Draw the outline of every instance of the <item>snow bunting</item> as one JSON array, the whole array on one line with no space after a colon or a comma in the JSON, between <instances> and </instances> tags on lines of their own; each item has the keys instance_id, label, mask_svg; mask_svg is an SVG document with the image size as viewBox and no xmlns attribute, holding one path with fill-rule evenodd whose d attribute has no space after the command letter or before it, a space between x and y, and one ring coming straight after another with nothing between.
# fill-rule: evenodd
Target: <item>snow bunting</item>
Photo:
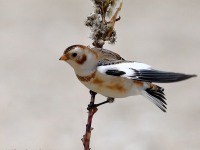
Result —
<instances>
[{"instance_id":1,"label":"snow bunting","mask_svg":"<svg viewBox=\"0 0 200 150\"><path fill-rule=\"evenodd\" d=\"M73 68L78 79L83 84L89 89L94 92L101 94L106 97L108 97L107 101L94 105L97 106L109 102L113 102L115 98L122 98L130 96L138 95L142 95L151 101L163 111L165 112L167 108L166 107L164 89L161 87L152 83L152 82L161 83L167 83L180 81L191 78L197 75L190 75L181 73L177 73L161 71L153 69L152 67L146 64L138 62L132 61L127 61L117 54L111 51L105 49L95 48L90 48L86 46L80 45L72 45L66 49L60 59L68 63Z\"/></svg>"}]
</instances>

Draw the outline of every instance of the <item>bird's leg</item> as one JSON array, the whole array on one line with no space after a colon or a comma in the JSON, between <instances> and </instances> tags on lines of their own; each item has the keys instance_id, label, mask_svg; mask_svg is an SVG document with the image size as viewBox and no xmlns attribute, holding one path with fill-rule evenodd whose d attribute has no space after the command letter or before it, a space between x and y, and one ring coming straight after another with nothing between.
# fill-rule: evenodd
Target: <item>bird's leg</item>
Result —
<instances>
[{"instance_id":1,"label":"bird's leg","mask_svg":"<svg viewBox=\"0 0 200 150\"><path fill-rule=\"evenodd\" d=\"M94 104L95 97L97 93L91 90L88 92L90 92L91 98L90 104L88 106L90 105L91 106L95 105Z\"/></svg>"},{"instance_id":2,"label":"bird's leg","mask_svg":"<svg viewBox=\"0 0 200 150\"><path fill-rule=\"evenodd\" d=\"M90 110L91 109L99 106L107 103L111 103L114 102L114 98L108 97L106 101L96 104L93 103L92 105L91 103L89 104L87 109Z\"/></svg>"}]
</instances>

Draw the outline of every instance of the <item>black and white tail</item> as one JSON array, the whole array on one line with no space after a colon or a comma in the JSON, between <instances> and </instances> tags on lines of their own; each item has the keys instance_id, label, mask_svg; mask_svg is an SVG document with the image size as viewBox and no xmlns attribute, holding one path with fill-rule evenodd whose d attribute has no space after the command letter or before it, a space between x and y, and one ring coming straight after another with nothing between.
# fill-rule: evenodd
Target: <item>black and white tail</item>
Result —
<instances>
[{"instance_id":1,"label":"black and white tail","mask_svg":"<svg viewBox=\"0 0 200 150\"><path fill-rule=\"evenodd\" d=\"M157 106L164 112L166 112L167 107L166 106L167 104L165 100L166 100L164 92L164 89L163 88L153 84L151 84L152 86L143 91L143 95Z\"/></svg>"}]
</instances>

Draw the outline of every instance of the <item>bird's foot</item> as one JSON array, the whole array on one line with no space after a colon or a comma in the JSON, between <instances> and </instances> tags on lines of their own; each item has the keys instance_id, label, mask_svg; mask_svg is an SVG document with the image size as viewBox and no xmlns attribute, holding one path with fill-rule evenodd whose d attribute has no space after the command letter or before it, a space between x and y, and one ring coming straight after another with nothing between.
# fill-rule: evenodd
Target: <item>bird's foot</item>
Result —
<instances>
[{"instance_id":1,"label":"bird's foot","mask_svg":"<svg viewBox=\"0 0 200 150\"><path fill-rule=\"evenodd\" d=\"M108 97L106 101L102 102L97 104L91 103L88 105L87 110L92 110L90 109L96 108L101 105L108 103L110 103L114 102L114 98L112 98Z\"/></svg>"},{"instance_id":2,"label":"bird's foot","mask_svg":"<svg viewBox=\"0 0 200 150\"><path fill-rule=\"evenodd\" d=\"M87 108L87 110L90 110L98 107L98 104L90 103Z\"/></svg>"},{"instance_id":3,"label":"bird's foot","mask_svg":"<svg viewBox=\"0 0 200 150\"><path fill-rule=\"evenodd\" d=\"M113 103L115 99L110 97L107 98L108 103Z\"/></svg>"}]
</instances>

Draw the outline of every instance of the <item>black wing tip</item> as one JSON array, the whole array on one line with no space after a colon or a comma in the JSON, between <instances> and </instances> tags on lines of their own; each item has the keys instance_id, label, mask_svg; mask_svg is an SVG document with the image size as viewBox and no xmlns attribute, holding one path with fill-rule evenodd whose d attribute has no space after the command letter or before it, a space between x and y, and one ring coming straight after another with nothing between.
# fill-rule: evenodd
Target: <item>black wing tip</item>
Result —
<instances>
[{"instance_id":1,"label":"black wing tip","mask_svg":"<svg viewBox=\"0 0 200 150\"><path fill-rule=\"evenodd\" d=\"M180 81L188 79L195 77L197 77L197 75L195 74L189 75L191 74L183 74L182 77L180 75Z\"/></svg>"},{"instance_id":2,"label":"black wing tip","mask_svg":"<svg viewBox=\"0 0 200 150\"><path fill-rule=\"evenodd\" d=\"M195 74L186 74L182 73L168 72L156 70L140 70L140 77L139 75L138 80L141 80L149 82L166 83L177 82L192 78L193 77L197 77L197 75Z\"/></svg>"},{"instance_id":3,"label":"black wing tip","mask_svg":"<svg viewBox=\"0 0 200 150\"><path fill-rule=\"evenodd\" d=\"M197 75L195 74L191 75L189 75L191 79L192 76L193 77L197 77Z\"/></svg>"}]
</instances>

